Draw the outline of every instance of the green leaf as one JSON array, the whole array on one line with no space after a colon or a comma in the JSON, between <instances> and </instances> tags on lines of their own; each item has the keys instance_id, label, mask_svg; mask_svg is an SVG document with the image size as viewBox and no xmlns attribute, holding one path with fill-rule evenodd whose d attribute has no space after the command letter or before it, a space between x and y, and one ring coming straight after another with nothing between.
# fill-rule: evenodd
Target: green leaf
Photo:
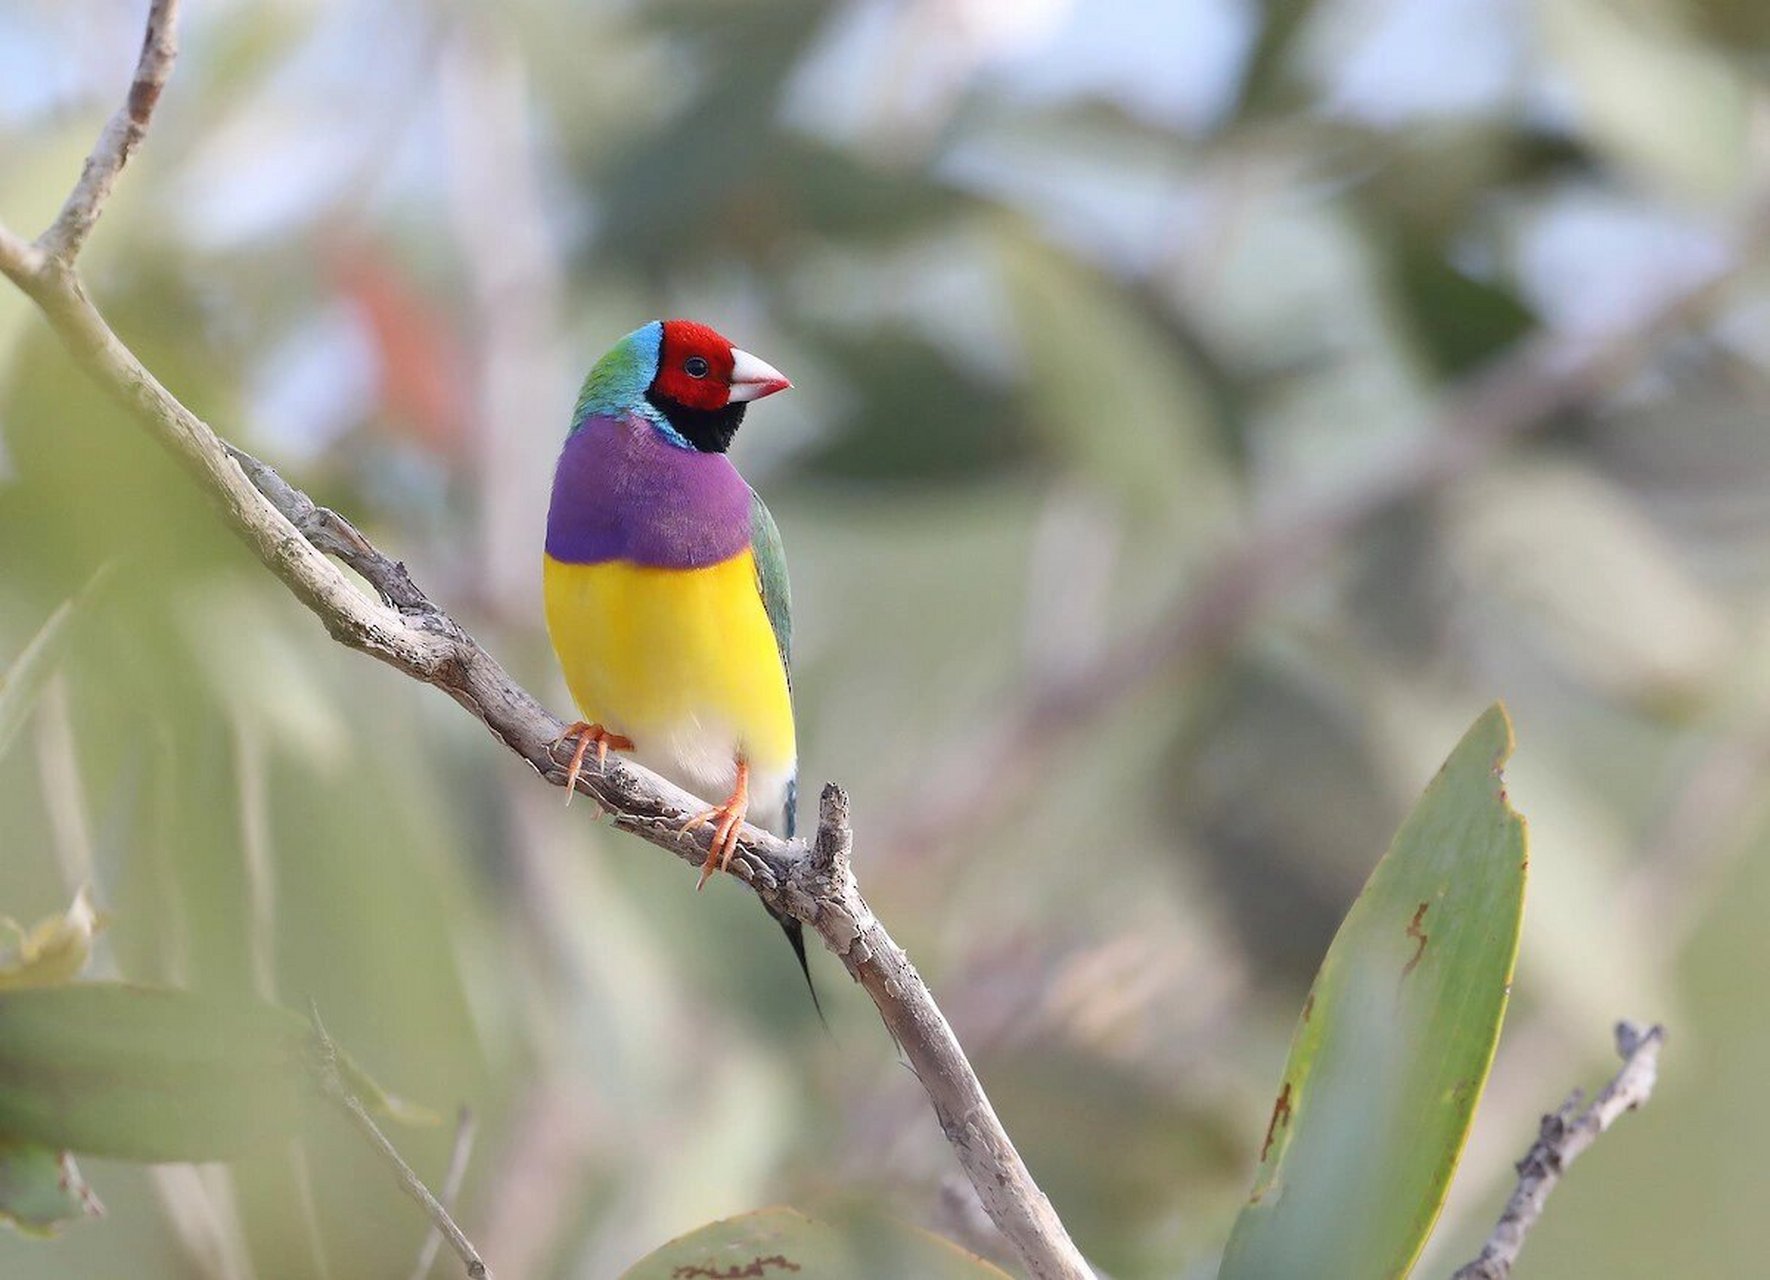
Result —
<instances>
[{"instance_id":1,"label":"green leaf","mask_svg":"<svg viewBox=\"0 0 1770 1280\"><path fill-rule=\"evenodd\" d=\"M74 984L0 992L0 1139L99 1156L148 1161L204 1161L230 1158L304 1129L309 1105L319 1097L312 1070L312 1030L302 1017L273 1005L227 1000L187 992L106 982ZM372 1110L398 1116L409 1115L342 1055L339 1065L347 1086Z\"/></svg>"},{"instance_id":2,"label":"green leaf","mask_svg":"<svg viewBox=\"0 0 1770 1280\"><path fill-rule=\"evenodd\" d=\"M77 600L70 598L55 609L0 679L0 756L4 756L13 739L25 723L54 667Z\"/></svg>"},{"instance_id":3,"label":"green leaf","mask_svg":"<svg viewBox=\"0 0 1770 1280\"><path fill-rule=\"evenodd\" d=\"M1007 1280L1006 1273L939 1237L901 1224L872 1219L836 1225L809 1217L792 1208L776 1207L718 1221L672 1241L625 1272L621 1280L722 1280L727 1277L755 1277L761 1280L790 1277L794 1280L925 1280Z\"/></svg>"},{"instance_id":4,"label":"green leaf","mask_svg":"<svg viewBox=\"0 0 1770 1280\"><path fill-rule=\"evenodd\" d=\"M54 669L70 633L71 624L114 579L113 566L107 563L94 572L77 594L66 600L54 610L0 678L0 757L4 756L13 739L24 724Z\"/></svg>"},{"instance_id":5,"label":"green leaf","mask_svg":"<svg viewBox=\"0 0 1770 1280\"><path fill-rule=\"evenodd\" d=\"M1252 1196L1236 1221L1219 1280L1275 1280L1314 1276L1400 1277L1408 1274L1438 1215L1492 1061L1516 957L1527 861L1524 823L1508 803L1500 770L1512 748L1511 726L1497 704L1475 723L1434 779L1341 925L1306 1000L1262 1148Z\"/></svg>"},{"instance_id":6,"label":"green leaf","mask_svg":"<svg viewBox=\"0 0 1770 1280\"><path fill-rule=\"evenodd\" d=\"M45 1236L53 1234L62 1222L102 1214L102 1206L85 1182L69 1154L36 1145L0 1142L0 1220L27 1235Z\"/></svg>"}]
</instances>

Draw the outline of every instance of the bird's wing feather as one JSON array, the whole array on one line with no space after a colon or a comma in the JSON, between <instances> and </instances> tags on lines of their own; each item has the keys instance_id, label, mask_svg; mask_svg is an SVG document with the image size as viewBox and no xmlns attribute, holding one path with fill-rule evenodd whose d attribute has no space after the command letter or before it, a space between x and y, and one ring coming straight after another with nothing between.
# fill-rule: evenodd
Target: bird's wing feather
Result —
<instances>
[{"instance_id":1,"label":"bird's wing feather","mask_svg":"<svg viewBox=\"0 0 1770 1280\"><path fill-rule=\"evenodd\" d=\"M752 489L752 554L756 569L757 588L772 629L789 690L791 686L791 607L789 581L783 545L777 525L761 497ZM770 912L781 926L795 954L819 1019L827 1027L809 969L801 924L796 918L776 913L771 907ZM795 834L796 820L797 779L788 780L784 804L784 834L790 838Z\"/></svg>"},{"instance_id":2,"label":"bird's wing feather","mask_svg":"<svg viewBox=\"0 0 1770 1280\"><path fill-rule=\"evenodd\" d=\"M752 490L752 549L758 591L771 626L790 692L791 686L791 607L789 581L783 545L777 525L761 497ZM785 834L790 837L796 832L796 779L789 782L785 805Z\"/></svg>"},{"instance_id":3,"label":"bird's wing feather","mask_svg":"<svg viewBox=\"0 0 1770 1280\"><path fill-rule=\"evenodd\" d=\"M778 528L761 497L752 490L752 549L759 593L772 628L783 667L787 670L790 684L791 658L791 608L789 582L783 546Z\"/></svg>"}]
</instances>

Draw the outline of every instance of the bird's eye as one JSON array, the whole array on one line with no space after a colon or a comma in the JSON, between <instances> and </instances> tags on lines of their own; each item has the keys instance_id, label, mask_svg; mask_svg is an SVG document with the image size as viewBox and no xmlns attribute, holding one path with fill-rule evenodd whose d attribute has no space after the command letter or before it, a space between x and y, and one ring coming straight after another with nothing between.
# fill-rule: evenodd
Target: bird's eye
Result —
<instances>
[{"instance_id":1,"label":"bird's eye","mask_svg":"<svg viewBox=\"0 0 1770 1280\"><path fill-rule=\"evenodd\" d=\"M710 367L708 362L705 358L698 356L691 356L684 362L683 369L690 377L698 379L706 377Z\"/></svg>"}]
</instances>

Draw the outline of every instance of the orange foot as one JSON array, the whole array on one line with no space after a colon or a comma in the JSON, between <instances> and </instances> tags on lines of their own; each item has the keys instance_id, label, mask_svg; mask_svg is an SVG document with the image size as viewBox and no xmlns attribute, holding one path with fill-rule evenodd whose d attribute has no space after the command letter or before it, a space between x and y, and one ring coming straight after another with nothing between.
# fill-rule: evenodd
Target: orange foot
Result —
<instances>
[{"instance_id":1,"label":"orange foot","mask_svg":"<svg viewBox=\"0 0 1770 1280\"><path fill-rule=\"evenodd\" d=\"M625 736L611 733L598 724L579 721L568 726L552 746L556 747L565 741L576 738L576 744L569 766L566 784L566 804L571 803L586 754L593 743L596 750L596 761L599 770L604 767L609 749L630 750L634 747L633 741Z\"/></svg>"},{"instance_id":2,"label":"orange foot","mask_svg":"<svg viewBox=\"0 0 1770 1280\"><path fill-rule=\"evenodd\" d=\"M682 832L690 831L709 821L716 821L707 857L703 864L697 890L701 888L715 871L724 871L736 847L740 830L745 820L749 801L748 790L749 769L746 762L740 759L736 762L737 774L733 792L723 805L702 812L683 825Z\"/></svg>"}]
</instances>

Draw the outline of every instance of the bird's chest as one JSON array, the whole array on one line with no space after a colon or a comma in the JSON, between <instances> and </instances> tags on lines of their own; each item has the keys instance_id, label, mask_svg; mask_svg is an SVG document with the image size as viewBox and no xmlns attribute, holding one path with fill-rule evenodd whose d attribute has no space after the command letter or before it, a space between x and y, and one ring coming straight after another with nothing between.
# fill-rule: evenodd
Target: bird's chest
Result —
<instances>
[{"instance_id":1,"label":"bird's chest","mask_svg":"<svg viewBox=\"0 0 1770 1280\"><path fill-rule=\"evenodd\" d=\"M546 552L557 560L575 564L615 562L682 570L711 568L745 551L750 544L752 494L726 457L680 448L664 442L652 427L624 420L592 419L568 440L558 461L548 515Z\"/></svg>"},{"instance_id":2,"label":"bird's chest","mask_svg":"<svg viewBox=\"0 0 1770 1280\"><path fill-rule=\"evenodd\" d=\"M634 739L636 757L685 782L724 777L738 753L762 767L789 765L796 752L785 670L757 588L753 555L747 546L739 554L702 569L667 569L621 561L575 565L547 556L544 583L548 627L570 689L585 717Z\"/></svg>"}]
</instances>

